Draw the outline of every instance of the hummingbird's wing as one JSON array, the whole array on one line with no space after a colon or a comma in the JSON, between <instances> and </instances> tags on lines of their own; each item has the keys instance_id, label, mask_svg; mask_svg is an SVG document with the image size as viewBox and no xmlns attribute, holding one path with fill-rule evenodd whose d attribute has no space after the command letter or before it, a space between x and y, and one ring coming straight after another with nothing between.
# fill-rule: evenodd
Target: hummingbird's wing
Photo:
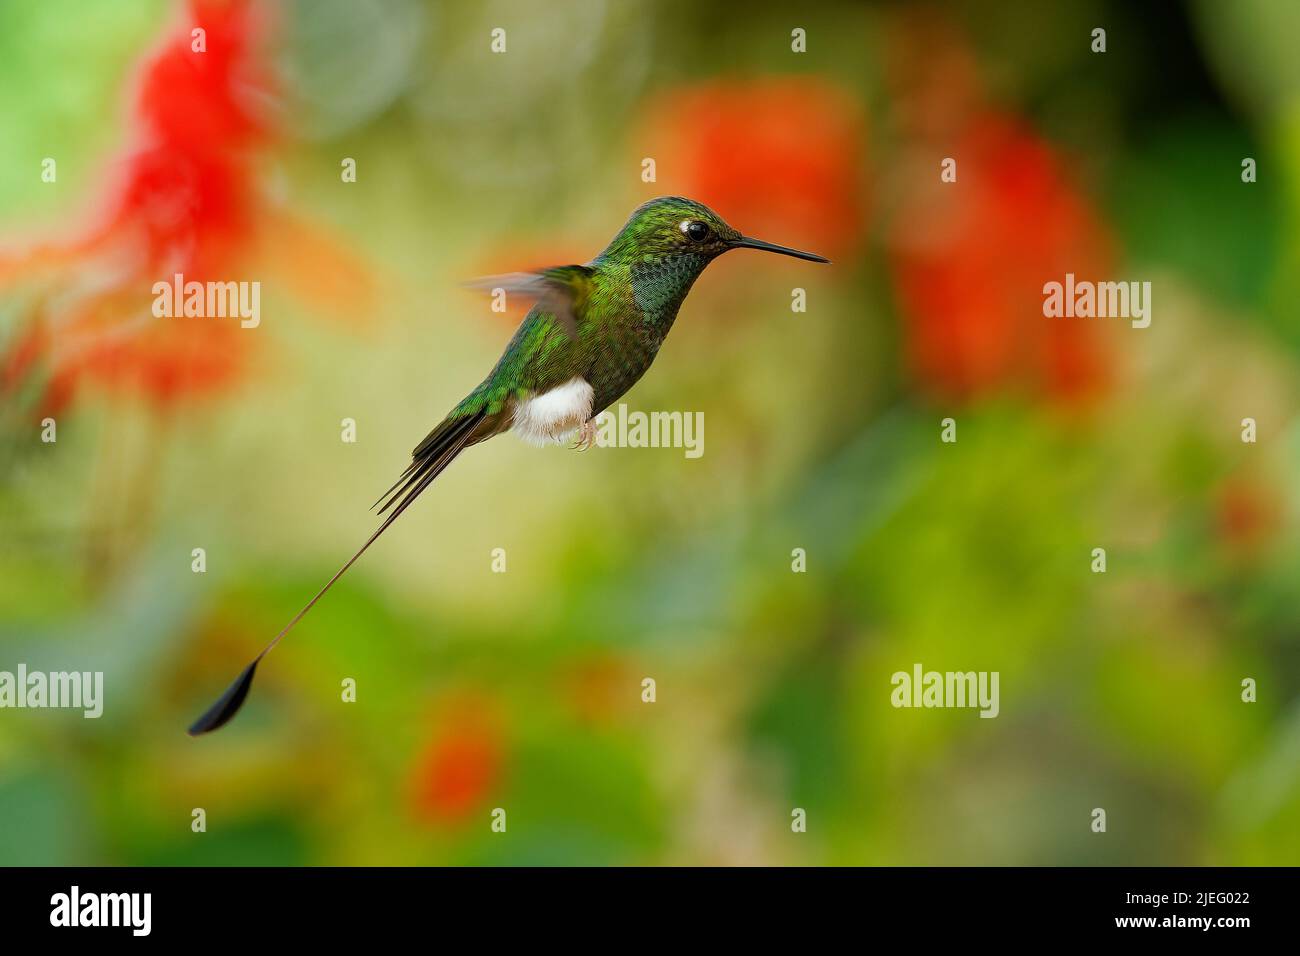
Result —
<instances>
[{"instance_id":1,"label":"hummingbird's wing","mask_svg":"<svg viewBox=\"0 0 1300 956\"><path fill-rule=\"evenodd\" d=\"M553 315L560 328L572 338L577 336L578 323L591 288L593 268L581 265L566 265L530 272L520 272L480 277L465 284L469 287L494 293L499 290L508 295L519 295L534 303L539 311Z\"/></svg>"}]
</instances>

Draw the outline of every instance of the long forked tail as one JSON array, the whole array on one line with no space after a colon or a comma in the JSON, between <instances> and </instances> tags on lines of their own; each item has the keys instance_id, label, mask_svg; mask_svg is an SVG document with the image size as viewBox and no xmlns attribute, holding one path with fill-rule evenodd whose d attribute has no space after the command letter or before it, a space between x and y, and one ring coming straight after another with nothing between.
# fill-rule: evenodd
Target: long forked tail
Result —
<instances>
[{"instance_id":1,"label":"long forked tail","mask_svg":"<svg viewBox=\"0 0 1300 956\"><path fill-rule=\"evenodd\" d=\"M444 421L414 450L412 463L399 480L381 499L384 503L379 514L392 510L377 529L355 553L245 668L223 695L188 728L189 736L197 736L220 728L236 715L247 696L258 664L308 612L317 602L472 440L476 429L485 416L479 413Z\"/></svg>"}]
</instances>

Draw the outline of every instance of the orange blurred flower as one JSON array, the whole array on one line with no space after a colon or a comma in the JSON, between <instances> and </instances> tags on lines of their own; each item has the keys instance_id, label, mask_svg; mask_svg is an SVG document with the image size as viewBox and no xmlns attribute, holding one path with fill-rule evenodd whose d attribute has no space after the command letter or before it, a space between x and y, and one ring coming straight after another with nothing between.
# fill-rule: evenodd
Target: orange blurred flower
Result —
<instances>
[{"instance_id":1,"label":"orange blurred flower","mask_svg":"<svg viewBox=\"0 0 1300 956\"><path fill-rule=\"evenodd\" d=\"M580 720L593 724L606 725L620 714L625 712L639 700L639 680L632 674L624 661L610 654L598 653L575 662L562 676L568 702Z\"/></svg>"},{"instance_id":2,"label":"orange blurred flower","mask_svg":"<svg viewBox=\"0 0 1300 956\"><path fill-rule=\"evenodd\" d=\"M459 695L444 706L434 721L436 729L417 754L411 778L411 801L416 817L427 822L443 824L457 824L482 805L499 784L503 771L505 746L498 719L485 700L467 695Z\"/></svg>"},{"instance_id":3,"label":"orange blurred flower","mask_svg":"<svg viewBox=\"0 0 1300 956\"><path fill-rule=\"evenodd\" d=\"M1283 513L1283 505L1275 489L1253 478L1237 475L1229 478L1218 489L1214 503L1216 528L1220 542L1232 557L1247 559L1258 556L1276 537L1281 528Z\"/></svg>"}]
</instances>

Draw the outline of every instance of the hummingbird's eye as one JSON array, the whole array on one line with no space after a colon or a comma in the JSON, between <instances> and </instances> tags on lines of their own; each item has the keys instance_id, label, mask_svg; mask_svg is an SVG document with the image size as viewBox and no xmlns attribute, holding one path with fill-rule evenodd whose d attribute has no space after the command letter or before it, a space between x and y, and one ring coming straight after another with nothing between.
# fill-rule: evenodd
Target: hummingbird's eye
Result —
<instances>
[{"instance_id":1,"label":"hummingbird's eye","mask_svg":"<svg viewBox=\"0 0 1300 956\"><path fill-rule=\"evenodd\" d=\"M681 223L680 227L683 233L691 240L695 242L701 242L708 238L710 234L710 228L706 223L699 221L692 221L688 220Z\"/></svg>"}]
</instances>

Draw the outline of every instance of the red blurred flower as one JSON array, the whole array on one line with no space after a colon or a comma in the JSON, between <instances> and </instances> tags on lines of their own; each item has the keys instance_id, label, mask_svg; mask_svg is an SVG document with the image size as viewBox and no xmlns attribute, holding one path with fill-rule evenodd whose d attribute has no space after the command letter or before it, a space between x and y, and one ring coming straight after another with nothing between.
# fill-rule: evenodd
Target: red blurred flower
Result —
<instances>
[{"instance_id":1,"label":"red blurred flower","mask_svg":"<svg viewBox=\"0 0 1300 956\"><path fill-rule=\"evenodd\" d=\"M49 386L40 411L51 412L71 398L77 386L88 379L115 389L140 393L164 407L182 393L203 394L228 384L239 367L246 341L231 323L150 321L151 284L181 271L188 280L204 282L231 266L250 234L254 216L253 158L270 134L243 96L270 89L257 64L255 44L261 24L248 3L194 0L183 23L140 67L131 143L115 165L116 181L105 196L97 222L78 238L31 251L0 272L0 281L12 272L46 290L30 317L30 327L5 366L9 385L38 359L44 367ZM191 50L192 28L205 30L206 52Z\"/></svg>"},{"instance_id":2,"label":"red blurred flower","mask_svg":"<svg viewBox=\"0 0 1300 956\"><path fill-rule=\"evenodd\" d=\"M269 28L264 9L243 0L191 0L189 18L142 67L136 98L136 143L126 161L124 177L105 232L137 231L132 241L143 242L147 261L159 267L180 259L200 282L229 265L252 228L258 199L253 180L255 151L266 144L273 133L261 106L276 91L260 55ZM205 30L205 52L193 51L191 29Z\"/></svg>"},{"instance_id":3,"label":"red blurred flower","mask_svg":"<svg viewBox=\"0 0 1300 956\"><path fill-rule=\"evenodd\" d=\"M945 400L973 398L1003 388L1023 389L1066 401L1097 395L1107 380L1106 357L1093 320L1044 317L1042 286L1071 272L1081 279L1102 280L1110 261L1109 237L1097 213L1074 185L1055 151L1018 118L983 104L971 60L950 28L927 21L906 23L901 44L907 48L908 29L923 32L926 58L901 57L894 97L903 113L899 124L906 141L893 175L899 185L887 242L912 365L923 388ZM940 181L940 161L948 156L956 160L957 182Z\"/></svg>"},{"instance_id":4,"label":"red blurred flower","mask_svg":"<svg viewBox=\"0 0 1300 956\"><path fill-rule=\"evenodd\" d=\"M1231 555L1242 558L1253 557L1265 548L1275 537L1281 526L1283 506L1275 489L1249 477L1235 476L1225 481L1218 491L1214 504L1216 529L1220 540Z\"/></svg>"},{"instance_id":5,"label":"red blurred flower","mask_svg":"<svg viewBox=\"0 0 1300 956\"><path fill-rule=\"evenodd\" d=\"M1104 381L1104 367L1095 330L1087 320L1043 317L1043 283L1063 280L1067 271L1083 278L1101 278L1108 260L1106 240L1098 219L1065 178L1051 149L1013 118L987 112L973 120L948 148L958 163L958 183L940 184L936 155L931 182L901 196L890 237L891 257L899 299L905 316L912 361L923 385L943 398L969 398L1013 384L1065 399L1092 394Z\"/></svg>"},{"instance_id":6,"label":"red blurred flower","mask_svg":"<svg viewBox=\"0 0 1300 956\"><path fill-rule=\"evenodd\" d=\"M657 181L644 187L651 195L678 194L702 201L743 232L785 244L802 244L832 257L845 254L860 242L866 213L864 124L853 98L824 81L801 76L718 82L681 89L655 100L636 145L642 156L655 158Z\"/></svg>"},{"instance_id":7,"label":"red blurred flower","mask_svg":"<svg viewBox=\"0 0 1300 956\"><path fill-rule=\"evenodd\" d=\"M0 360L0 388L11 391L37 373L47 381L44 396L36 401L41 414L56 412L85 382L142 396L163 409L181 398L217 394L236 381L252 343L236 321L154 319L150 311L153 284L181 272L187 281L230 280L269 241L324 266L328 290L353 294L338 307L355 308L369 289L361 269L327 239L274 208L261 193L256 179L257 163L277 137L267 105L277 93L264 57L271 28L267 7L244 0L191 0L181 22L139 66L129 144L111 165L116 171L92 225L77 237L0 258L0 289L12 296L15 282L35 290L23 330ZM204 30L204 51L192 49L194 29Z\"/></svg>"},{"instance_id":8,"label":"red blurred flower","mask_svg":"<svg viewBox=\"0 0 1300 956\"><path fill-rule=\"evenodd\" d=\"M442 708L434 721L436 729L416 756L412 776L412 806L417 817L428 822L447 824L459 823L483 804L499 783L503 772L504 743L498 720L485 701L474 697L461 696Z\"/></svg>"}]
</instances>

